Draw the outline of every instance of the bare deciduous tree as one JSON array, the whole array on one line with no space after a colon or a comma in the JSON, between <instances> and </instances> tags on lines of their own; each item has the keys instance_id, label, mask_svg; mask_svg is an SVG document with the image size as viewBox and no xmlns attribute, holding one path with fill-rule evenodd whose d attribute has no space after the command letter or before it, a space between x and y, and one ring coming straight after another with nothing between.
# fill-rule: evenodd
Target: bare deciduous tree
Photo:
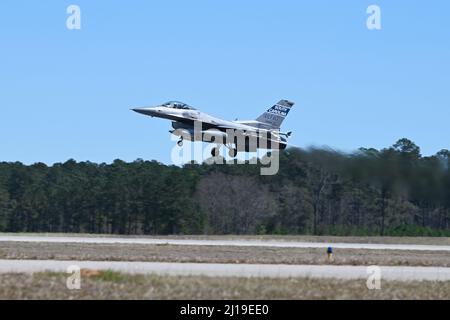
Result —
<instances>
[{"instance_id":1,"label":"bare deciduous tree","mask_svg":"<svg viewBox=\"0 0 450 320\"><path fill-rule=\"evenodd\" d=\"M202 211L207 215L209 230L204 230L208 233L239 234L251 234L256 232L258 227L262 225L264 221L272 215L276 213L276 205L268 186L260 183L255 177L225 175L222 173L213 173L202 178L198 183L195 197Z\"/></svg>"}]
</instances>

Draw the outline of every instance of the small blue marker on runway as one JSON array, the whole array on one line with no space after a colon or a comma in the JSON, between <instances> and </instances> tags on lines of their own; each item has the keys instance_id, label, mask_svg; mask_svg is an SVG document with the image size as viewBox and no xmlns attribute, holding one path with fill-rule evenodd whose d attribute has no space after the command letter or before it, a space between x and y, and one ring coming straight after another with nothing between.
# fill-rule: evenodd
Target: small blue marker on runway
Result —
<instances>
[{"instance_id":1,"label":"small blue marker on runway","mask_svg":"<svg viewBox=\"0 0 450 320\"><path fill-rule=\"evenodd\" d=\"M327 249L328 259L329 262L332 262L333 260L333 249L330 245Z\"/></svg>"}]
</instances>

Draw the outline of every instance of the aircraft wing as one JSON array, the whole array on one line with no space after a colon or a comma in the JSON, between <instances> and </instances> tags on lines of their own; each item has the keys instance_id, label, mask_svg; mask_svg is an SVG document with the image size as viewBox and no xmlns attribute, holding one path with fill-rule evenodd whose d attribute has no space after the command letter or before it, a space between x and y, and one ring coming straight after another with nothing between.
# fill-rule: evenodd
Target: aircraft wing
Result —
<instances>
[{"instance_id":1,"label":"aircraft wing","mask_svg":"<svg viewBox=\"0 0 450 320\"><path fill-rule=\"evenodd\" d=\"M217 124L216 126L217 128L227 130L225 129L242 130L254 132L258 132L255 130L253 130L257 128L252 128L248 126L230 122L230 123L225 125L221 124L222 125Z\"/></svg>"},{"instance_id":2,"label":"aircraft wing","mask_svg":"<svg viewBox=\"0 0 450 320\"><path fill-rule=\"evenodd\" d=\"M286 140L282 140L281 136L278 132L262 130L255 130L254 128L250 128L250 130L247 126L243 125L245 126L236 125L236 126L221 125L216 128L225 130L227 129L242 130L244 136L255 137L261 137L260 133L266 133L270 134L269 139L267 139L268 142L277 143L281 144L298 148L298 147L291 144Z\"/></svg>"}]
</instances>

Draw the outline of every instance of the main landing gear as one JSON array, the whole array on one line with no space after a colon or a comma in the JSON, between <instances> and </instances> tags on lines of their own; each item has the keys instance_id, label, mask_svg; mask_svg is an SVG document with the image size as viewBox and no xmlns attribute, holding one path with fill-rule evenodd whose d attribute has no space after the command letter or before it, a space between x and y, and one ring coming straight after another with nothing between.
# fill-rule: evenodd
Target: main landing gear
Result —
<instances>
[{"instance_id":1,"label":"main landing gear","mask_svg":"<svg viewBox=\"0 0 450 320\"><path fill-rule=\"evenodd\" d=\"M234 148L232 144L225 145L225 147L229 149L228 154L231 158L232 158L236 157L238 152L236 148ZM214 157L218 157L220 154L220 149L221 145L217 145L216 147L212 148L211 152L211 156ZM183 145L183 137L179 137L181 138L177 141L177 145L180 147L184 146Z\"/></svg>"},{"instance_id":2,"label":"main landing gear","mask_svg":"<svg viewBox=\"0 0 450 320\"><path fill-rule=\"evenodd\" d=\"M233 158L237 156L237 150L235 147L234 149L232 145L225 145L225 147L229 149L228 154L231 158ZM220 146L219 146L212 148L211 153L212 156L215 157L219 156L220 154Z\"/></svg>"},{"instance_id":3,"label":"main landing gear","mask_svg":"<svg viewBox=\"0 0 450 320\"><path fill-rule=\"evenodd\" d=\"M234 149L233 144L226 144L228 145L224 145L229 149L228 154L231 158L233 158L237 156L237 148L235 148Z\"/></svg>"},{"instance_id":4,"label":"main landing gear","mask_svg":"<svg viewBox=\"0 0 450 320\"><path fill-rule=\"evenodd\" d=\"M233 148L230 148L228 152L229 156L233 158L237 156L237 149Z\"/></svg>"},{"instance_id":5,"label":"main landing gear","mask_svg":"<svg viewBox=\"0 0 450 320\"><path fill-rule=\"evenodd\" d=\"M220 154L220 147L216 147L212 148L211 152L211 156L214 157L218 157Z\"/></svg>"}]
</instances>

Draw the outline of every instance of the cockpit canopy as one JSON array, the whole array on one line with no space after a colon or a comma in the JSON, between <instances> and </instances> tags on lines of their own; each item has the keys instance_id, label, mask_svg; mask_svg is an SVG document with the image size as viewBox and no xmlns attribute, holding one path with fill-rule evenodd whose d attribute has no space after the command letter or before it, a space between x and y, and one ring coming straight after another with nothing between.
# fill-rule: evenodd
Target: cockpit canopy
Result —
<instances>
[{"instance_id":1,"label":"cockpit canopy","mask_svg":"<svg viewBox=\"0 0 450 320\"><path fill-rule=\"evenodd\" d=\"M164 107L165 107L177 109L194 110L196 109L182 102L176 101L170 101L161 105Z\"/></svg>"}]
</instances>

